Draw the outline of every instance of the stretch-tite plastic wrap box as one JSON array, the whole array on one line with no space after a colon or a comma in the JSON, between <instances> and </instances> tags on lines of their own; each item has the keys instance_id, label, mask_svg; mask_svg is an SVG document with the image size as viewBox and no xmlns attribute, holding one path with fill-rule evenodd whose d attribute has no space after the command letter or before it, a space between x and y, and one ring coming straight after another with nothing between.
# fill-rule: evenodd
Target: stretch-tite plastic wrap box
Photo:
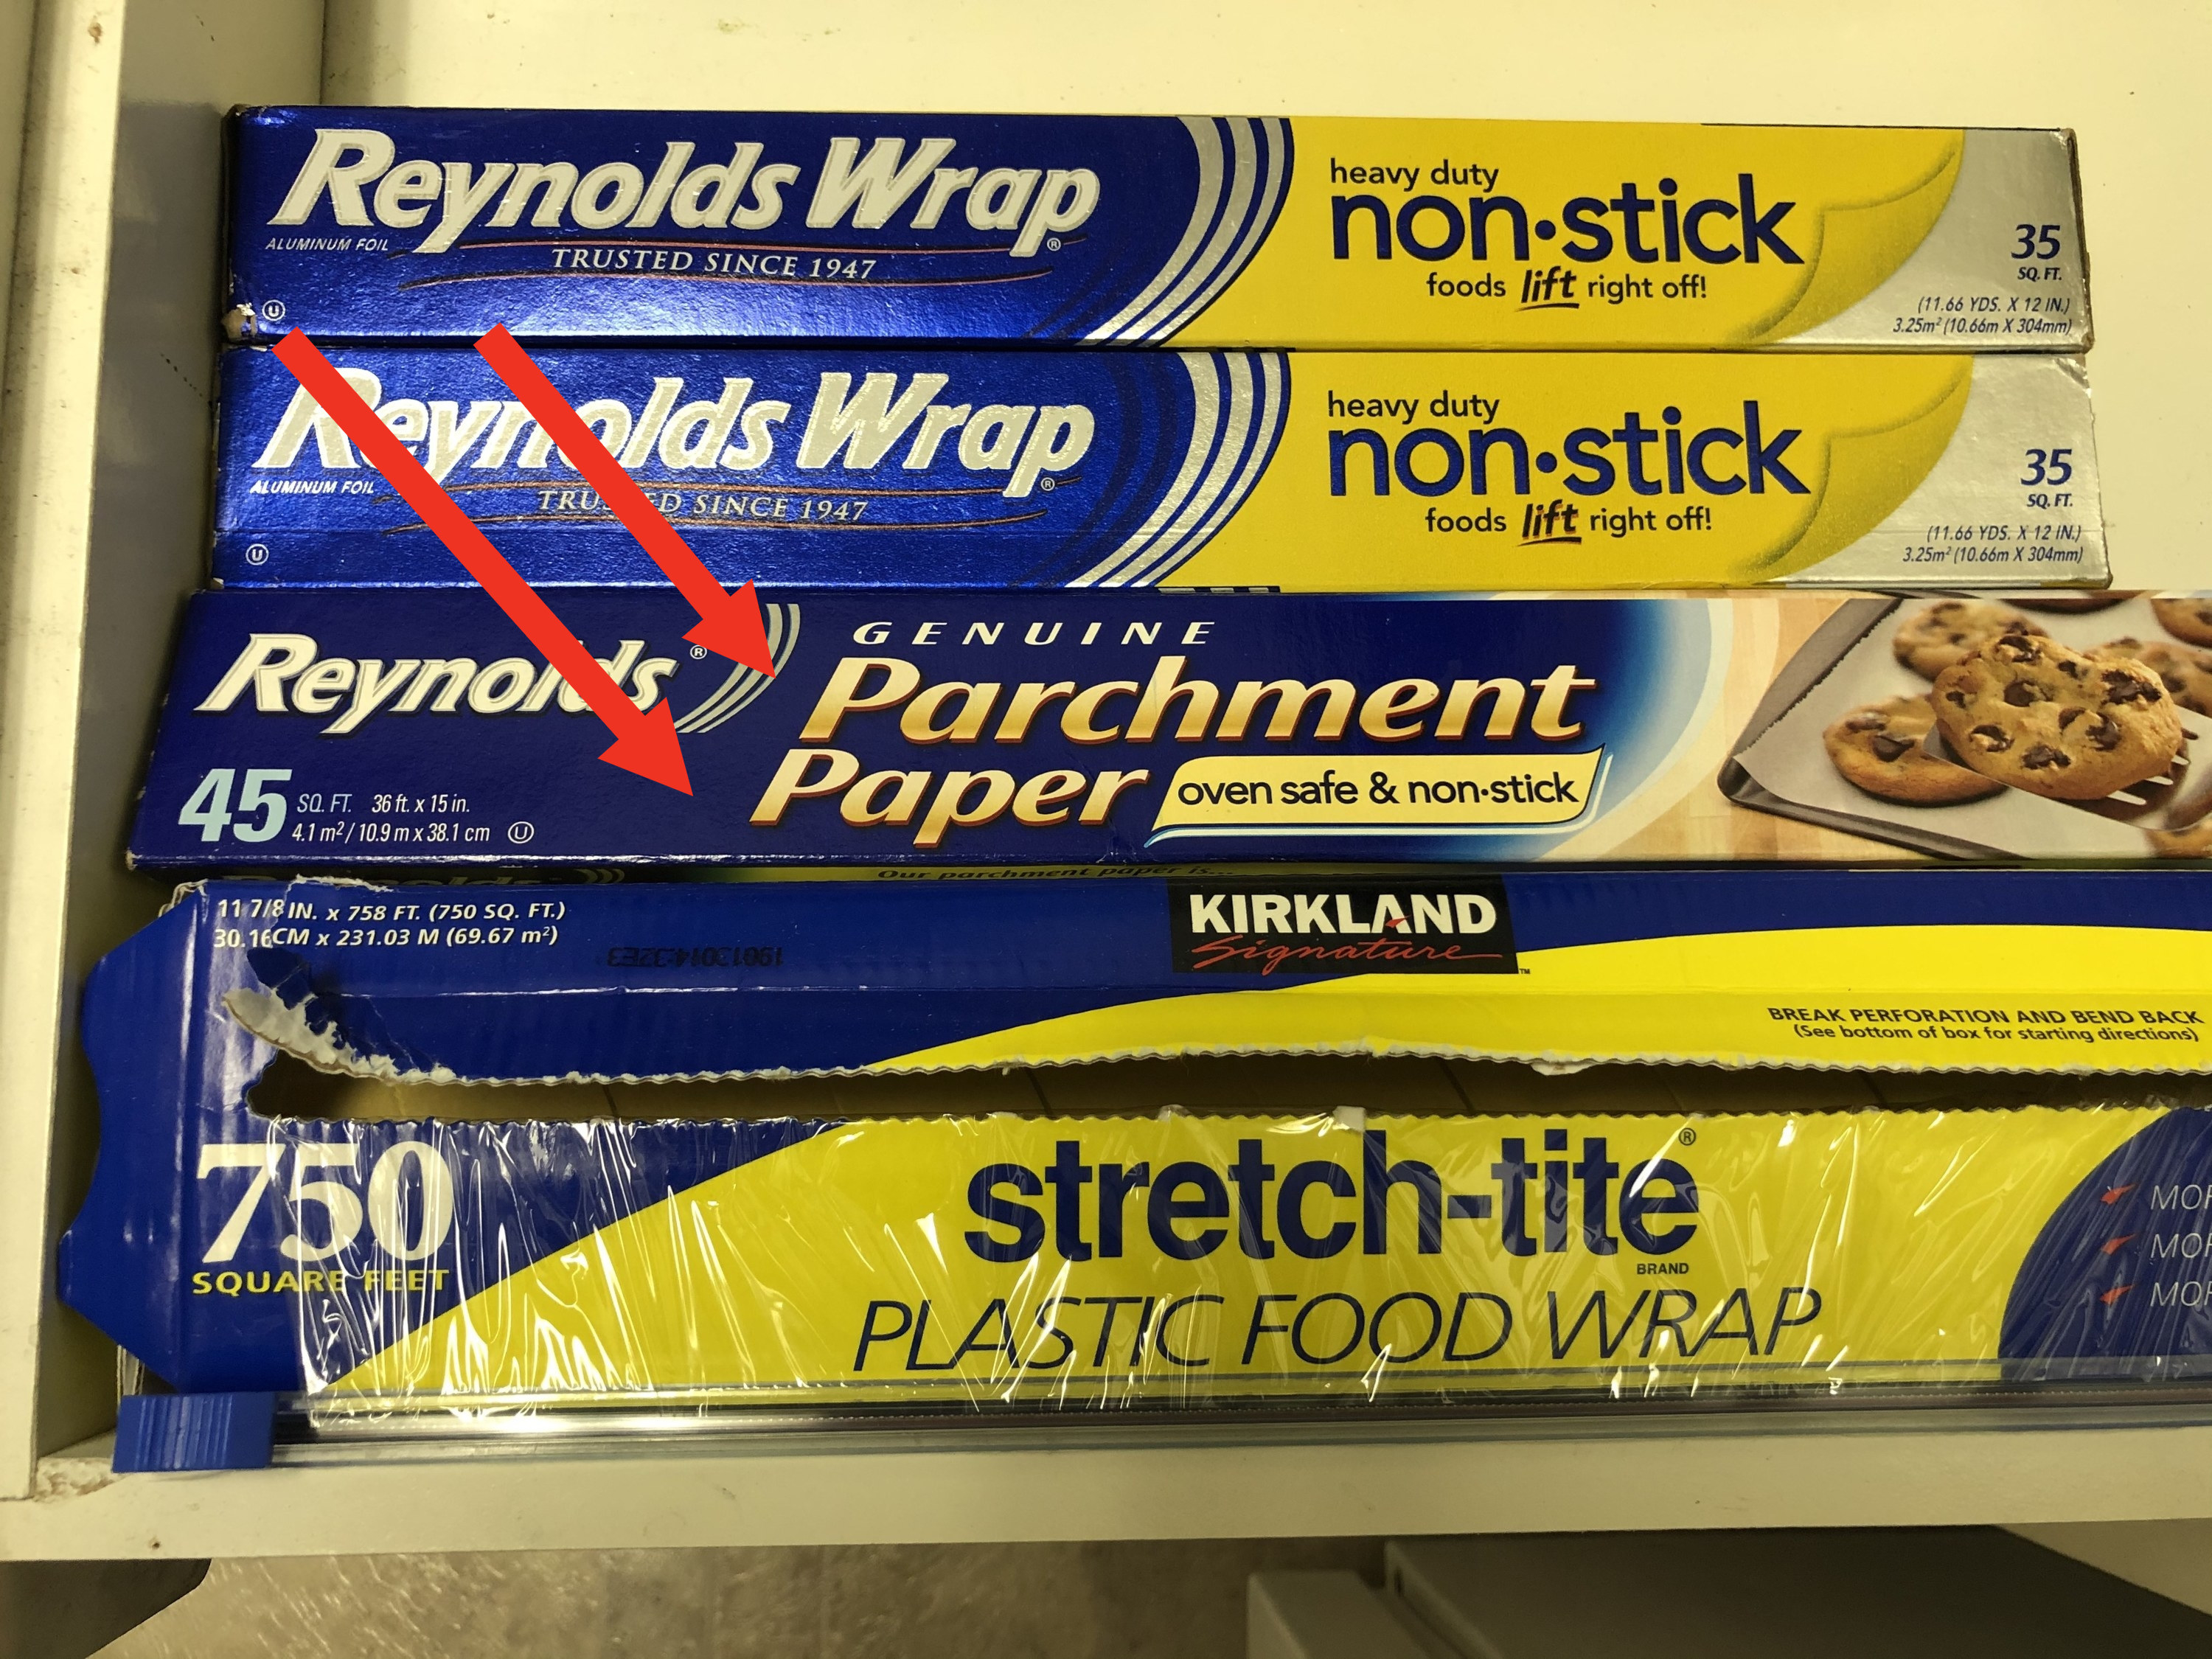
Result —
<instances>
[{"instance_id":1,"label":"stretch-tite plastic wrap box","mask_svg":"<svg viewBox=\"0 0 2212 1659\"><path fill-rule=\"evenodd\" d=\"M329 1411L572 1406L981 1408L1335 1399L1352 1406L1539 1395L1574 1398L2159 1382L2201 1376L2212 1349L2197 1239L2212 1170L2212 1115L2201 1110L2212 881L2194 872L1538 872L1498 877L1405 867L1309 876L475 886L238 882L198 886L94 970L83 1016L104 1120L99 1167L59 1257L61 1293L169 1383L186 1390L304 1390ZM1271 911L1328 925L1269 940L1248 924Z\"/></svg>"}]
</instances>

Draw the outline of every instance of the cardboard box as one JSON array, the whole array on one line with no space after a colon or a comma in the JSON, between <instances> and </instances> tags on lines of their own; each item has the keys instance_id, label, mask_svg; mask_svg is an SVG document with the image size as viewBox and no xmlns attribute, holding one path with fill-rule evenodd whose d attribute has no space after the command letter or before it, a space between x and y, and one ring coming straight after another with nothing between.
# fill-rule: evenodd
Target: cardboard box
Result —
<instances>
[{"instance_id":1,"label":"cardboard box","mask_svg":"<svg viewBox=\"0 0 2212 1659\"><path fill-rule=\"evenodd\" d=\"M661 884L373 887L353 882L217 883L195 888L118 960L182 976L149 994L187 1000L176 1020L258 1033L338 1073L399 1080L469 1081L926 1071L1193 1054L1409 1054L1578 1065L1622 1061L2080 1072L2197 1070L2212 980L2202 935L2212 924L2212 875L2191 872L1608 870L1492 873L1425 866L1084 877L880 872L859 879Z\"/></svg>"},{"instance_id":2,"label":"cardboard box","mask_svg":"<svg viewBox=\"0 0 2212 1659\"><path fill-rule=\"evenodd\" d=\"M2083 350L2090 337L2070 134L2048 131L1660 125L1395 119L477 111L320 107L244 110L232 121L229 325L234 338L264 341L297 326L322 339L472 339L496 323L538 339L782 337L1136 342L1264 348L1718 347Z\"/></svg>"},{"instance_id":3,"label":"cardboard box","mask_svg":"<svg viewBox=\"0 0 2212 1659\"><path fill-rule=\"evenodd\" d=\"M1231 586L1357 591L1850 584L1892 587L2102 583L2106 572L2087 385L2079 360L2056 356L1007 352L653 348L541 352L547 374L720 580L824 586ZM271 354L242 350L223 362L214 572L226 584L466 584L468 575ZM662 583L666 579L479 356L468 349L338 348L340 370L532 583Z\"/></svg>"},{"instance_id":4,"label":"cardboard box","mask_svg":"<svg viewBox=\"0 0 2212 1659\"><path fill-rule=\"evenodd\" d=\"M667 587L553 590L556 611L641 704L671 709L695 793L684 796L596 761L607 733L481 592L452 589L222 590L191 600L130 851L140 866L187 869L549 865L1126 865L1213 860L1736 860L1931 856L2111 860L2203 854L2212 772L2191 764L2211 679L2188 637L2212 630L2212 605L2117 594L1972 601L1770 592L1719 597L1377 597L1152 592L768 591L765 610L777 672L771 680L684 643L695 617ZM1936 658L2002 642L2001 619L2084 675L2084 652L2118 641L2164 666L2096 665L2088 690L2036 690L2080 705L1997 706L1990 729L1950 747L1932 714Z\"/></svg>"},{"instance_id":5,"label":"cardboard box","mask_svg":"<svg viewBox=\"0 0 2212 1659\"><path fill-rule=\"evenodd\" d=\"M1219 894L1156 880L392 889L309 882L214 884L189 892L94 970L83 1028L105 1124L91 1194L62 1247L63 1297L183 1389L301 1389L367 1411L426 1405L868 1405L945 1410L1245 1399L1471 1402L1498 1395L1927 1388L2201 1376L2208 1292L2197 1247L2212 1187L2212 1115L2062 1068L2201 1070L2212 884L2192 874L1996 872L1520 874L1401 877L1413 939L1501 952L1463 972L1394 972L1371 955L1268 974L1194 965L1178 927ZM1594 1103L1582 1079L1437 1073L1425 1091L1400 1062L1329 1111L1286 1109L1267 1079L1154 1116L1139 1086L1108 1091L1105 1113L1055 1103L1085 1070L1006 1073L1007 1064L1241 1050L1913 1065L1957 1097L1871 1109L1831 1109L1845 1084L1786 1072L1624 1073ZM864 1066L975 1091L927 1105L894 1078L851 1079L836 1120L774 1113L775 1083L702 1080L780 1065ZM2017 1066L2045 1074L1982 1096L1929 1068ZM1462 895L1482 898L1481 934L1436 931ZM1338 882L1371 917L1383 890ZM599 1091L582 1115L556 1103L563 1090Z\"/></svg>"}]
</instances>

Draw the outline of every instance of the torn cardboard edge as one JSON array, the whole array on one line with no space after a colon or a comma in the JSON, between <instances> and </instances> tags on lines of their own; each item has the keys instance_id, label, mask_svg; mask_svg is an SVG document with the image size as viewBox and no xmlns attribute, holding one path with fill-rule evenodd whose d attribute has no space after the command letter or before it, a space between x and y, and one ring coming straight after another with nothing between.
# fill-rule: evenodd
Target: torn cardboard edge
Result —
<instances>
[{"instance_id":1,"label":"torn cardboard edge","mask_svg":"<svg viewBox=\"0 0 2212 1659\"><path fill-rule=\"evenodd\" d=\"M379 888L359 883L217 883L195 888L153 928L199 965L184 975L228 1027L322 1073L395 1085L576 1085L951 1073L1211 1056L1322 1056L1508 1061L1559 1069L1612 1064L2045 1074L2196 1072L2212 1019L2212 985L2197 939L2212 927L2212 873L2177 871L1547 871L1453 876L1454 933L1425 944L1405 927L1413 970L1369 952L1217 970L1213 936L1188 924L1262 908L1370 908L1444 915L1432 870L973 884L781 882L581 887ZM548 917L541 930L471 925L464 939L392 923L440 908Z\"/></svg>"}]
</instances>

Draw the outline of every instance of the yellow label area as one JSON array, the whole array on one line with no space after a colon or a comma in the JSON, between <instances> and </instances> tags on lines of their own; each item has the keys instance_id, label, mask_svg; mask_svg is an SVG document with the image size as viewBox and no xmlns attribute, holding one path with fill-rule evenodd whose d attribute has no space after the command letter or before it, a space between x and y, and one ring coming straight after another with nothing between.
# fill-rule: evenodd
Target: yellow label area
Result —
<instances>
[{"instance_id":1,"label":"yellow label area","mask_svg":"<svg viewBox=\"0 0 2212 1659\"><path fill-rule=\"evenodd\" d=\"M2191 933L2166 930L2020 925L1808 928L1651 939L1520 952L1518 975L1358 975L1261 991L1209 992L1203 975L1191 975L1191 994L1072 1014L886 1060L878 1070L1063 1063L1131 1054L1242 1052L1417 1054L1564 1060L1675 1060L1728 1065L1967 1068L2047 1073L2202 1070L2212 1037L2212 962Z\"/></svg>"},{"instance_id":2,"label":"yellow label area","mask_svg":"<svg viewBox=\"0 0 2212 1659\"><path fill-rule=\"evenodd\" d=\"M1371 830L1564 825L1580 818L1595 805L1602 750L1551 757L1437 755L1362 758L1356 765L1320 756L1212 756L1185 762L1175 773L1153 823L1154 835L1199 835L1215 829L1246 831L1274 826Z\"/></svg>"},{"instance_id":3,"label":"yellow label area","mask_svg":"<svg viewBox=\"0 0 2212 1659\"><path fill-rule=\"evenodd\" d=\"M1884 521L1932 476L1956 476L1959 514L1971 515L2012 483L2011 458L1948 451L1972 386L1972 360L1955 356L1305 354L1291 358L1285 426L1267 472L1213 540L1177 570L1176 583L1366 592L1753 584L1784 580L1845 549ZM2076 397L2054 373L2053 396Z\"/></svg>"},{"instance_id":4,"label":"yellow label area","mask_svg":"<svg viewBox=\"0 0 2212 1659\"><path fill-rule=\"evenodd\" d=\"M1948 203L1965 144L1958 130L1775 128L1300 118L1291 184L1276 224L1249 267L1176 337L1180 344L1235 344L1255 340L1395 348L1462 344L1720 347L1787 341L1872 294L1923 242Z\"/></svg>"},{"instance_id":5,"label":"yellow label area","mask_svg":"<svg viewBox=\"0 0 2212 1659\"><path fill-rule=\"evenodd\" d=\"M2062 1198L2160 1109L2045 1109L1607 1117L1191 1117L1047 1121L1009 1116L847 1123L668 1197L489 1285L333 1382L331 1397L726 1398L791 1403L1191 1401L1331 1395L1440 1397L1515 1389L1656 1390L1674 1387L1990 1380L2008 1296L2027 1250Z\"/></svg>"}]
</instances>

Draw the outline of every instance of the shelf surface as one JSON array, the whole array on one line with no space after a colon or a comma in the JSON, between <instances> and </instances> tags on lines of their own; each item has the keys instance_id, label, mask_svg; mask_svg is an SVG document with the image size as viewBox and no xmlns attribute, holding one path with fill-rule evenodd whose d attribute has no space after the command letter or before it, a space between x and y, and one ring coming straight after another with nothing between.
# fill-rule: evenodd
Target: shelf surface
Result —
<instances>
[{"instance_id":1,"label":"shelf surface","mask_svg":"<svg viewBox=\"0 0 2212 1659\"><path fill-rule=\"evenodd\" d=\"M660 1440L622 1449L527 1445L288 1451L267 1471L113 1477L104 1437L43 1460L33 1499L0 1505L0 1556L42 1558L313 1554L370 1552L1470 1533L1777 1526L2000 1524L2191 1519L2212 1516L2212 1418L2140 1408L2057 1412L2015 1407L1997 1411L1798 1413L1603 1425L1587 1420L1253 1427L1235 1434L1058 1428L802 1432Z\"/></svg>"}]
</instances>

